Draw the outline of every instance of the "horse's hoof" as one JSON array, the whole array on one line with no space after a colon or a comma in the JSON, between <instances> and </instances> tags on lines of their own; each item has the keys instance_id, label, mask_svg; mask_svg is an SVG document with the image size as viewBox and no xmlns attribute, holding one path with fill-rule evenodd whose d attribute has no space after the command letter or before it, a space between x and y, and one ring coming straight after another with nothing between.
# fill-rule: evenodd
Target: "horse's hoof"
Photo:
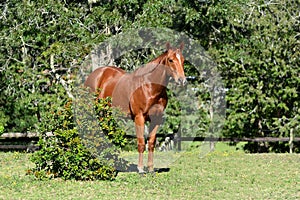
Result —
<instances>
[{"instance_id":1,"label":"horse's hoof","mask_svg":"<svg viewBox=\"0 0 300 200\"><path fill-rule=\"evenodd\" d=\"M140 174L145 174L147 172L144 171L144 167L137 167L139 175Z\"/></svg>"},{"instance_id":2,"label":"horse's hoof","mask_svg":"<svg viewBox=\"0 0 300 200\"><path fill-rule=\"evenodd\" d=\"M139 170L139 173L140 177L145 177L147 174L148 173L143 170Z\"/></svg>"}]
</instances>

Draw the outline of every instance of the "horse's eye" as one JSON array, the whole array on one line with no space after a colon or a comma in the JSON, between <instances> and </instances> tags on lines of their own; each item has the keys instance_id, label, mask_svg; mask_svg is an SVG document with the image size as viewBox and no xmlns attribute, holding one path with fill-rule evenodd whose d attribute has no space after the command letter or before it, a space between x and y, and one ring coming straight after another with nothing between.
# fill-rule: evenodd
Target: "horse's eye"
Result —
<instances>
[{"instance_id":1,"label":"horse's eye","mask_svg":"<svg viewBox=\"0 0 300 200\"><path fill-rule=\"evenodd\" d=\"M172 59L168 59L170 60L168 61L172 63L174 61Z\"/></svg>"}]
</instances>

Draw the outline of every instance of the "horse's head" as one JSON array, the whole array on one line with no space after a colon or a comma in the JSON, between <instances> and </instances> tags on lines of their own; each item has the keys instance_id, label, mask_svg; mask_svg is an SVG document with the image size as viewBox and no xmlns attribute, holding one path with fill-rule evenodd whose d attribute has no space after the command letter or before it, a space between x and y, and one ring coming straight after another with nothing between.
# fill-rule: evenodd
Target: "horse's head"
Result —
<instances>
[{"instance_id":1,"label":"horse's head","mask_svg":"<svg viewBox=\"0 0 300 200\"><path fill-rule=\"evenodd\" d=\"M165 65L167 66L169 73L170 76L174 79L176 83L181 85L185 85L187 81L184 73L184 58L182 54L182 50L183 50L184 45L182 42L179 48L172 48L168 42L166 45L167 49L166 56Z\"/></svg>"}]
</instances>

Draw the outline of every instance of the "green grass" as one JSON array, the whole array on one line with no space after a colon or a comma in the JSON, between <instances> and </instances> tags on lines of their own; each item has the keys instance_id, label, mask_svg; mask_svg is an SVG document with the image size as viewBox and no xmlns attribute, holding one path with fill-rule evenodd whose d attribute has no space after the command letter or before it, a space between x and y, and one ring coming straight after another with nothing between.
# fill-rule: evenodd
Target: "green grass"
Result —
<instances>
[{"instance_id":1,"label":"green grass","mask_svg":"<svg viewBox=\"0 0 300 200\"><path fill-rule=\"evenodd\" d=\"M209 154L202 158L199 157L199 149L194 149L188 152L180 153L176 161L171 164L169 172L159 173L154 176L149 175L142 177L135 173L119 173L115 181L64 181L59 179L55 180L40 181L31 176L25 175L27 169L33 166L28 159L29 154L13 152L0 153L0 199L115 199L223 199L299 199L300 195L300 154L246 154L241 151L235 151L235 148L219 143L215 152Z\"/></svg>"}]
</instances>

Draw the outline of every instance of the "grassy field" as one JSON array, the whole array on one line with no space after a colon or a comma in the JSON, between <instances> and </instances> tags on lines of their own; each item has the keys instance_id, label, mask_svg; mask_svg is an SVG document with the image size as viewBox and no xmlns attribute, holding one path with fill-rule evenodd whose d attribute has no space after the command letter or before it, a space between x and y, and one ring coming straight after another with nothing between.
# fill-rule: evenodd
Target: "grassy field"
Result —
<instances>
[{"instance_id":1,"label":"grassy field","mask_svg":"<svg viewBox=\"0 0 300 200\"><path fill-rule=\"evenodd\" d=\"M189 152L181 153L178 159L171 164L169 172L158 173L154 176L149 175L142 177L135 173L131 172L119 173L115 181L87 181L89 182L56 180L44 181L39 181L31 176L25 175L27 169L33 166L28 159L29 154L14 152L0 153L0 199L115 199L222 199L300 199L300 154L246 154L241 151L237 151L218 143L218 150L209 154L202 158L199 157L199 149L194 149Z\"/></svg>"}]
</instances>

